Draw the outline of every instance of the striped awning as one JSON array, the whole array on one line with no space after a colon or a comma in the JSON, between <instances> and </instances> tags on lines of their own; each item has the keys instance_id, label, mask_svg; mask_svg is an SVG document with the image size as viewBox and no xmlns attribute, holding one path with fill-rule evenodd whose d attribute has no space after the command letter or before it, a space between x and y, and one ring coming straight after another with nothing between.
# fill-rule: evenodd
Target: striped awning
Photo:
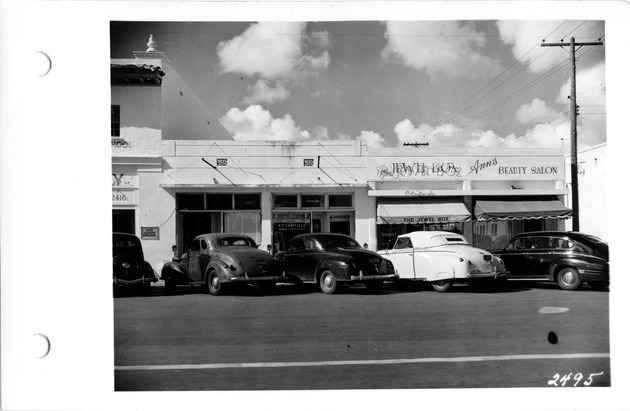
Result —
<instances>
[{"instance_id":1,"label":"striped awning","mask_svg":"<svg viewBox=\"0 0 630 411\"><path fill-rule=\"evenodd\" d=\"M442 199L381 199L378 204L377 209L377 224L427 224L450 223L470 221L472 215L461 201Z\"/></svg>"},{"instance_id":2,"label":"striped awning","mask_svg":"<svg viewBox=\"0 0 630 411\"><path fill-rule=\"evenodd\" d=\"M572 214L572 210L568 208L559 200L555 199L549 200L477 200L474 210L475 217L478 221L507 220L542 219L557 218L569 218Z\"/></svg>"}]
</instances>

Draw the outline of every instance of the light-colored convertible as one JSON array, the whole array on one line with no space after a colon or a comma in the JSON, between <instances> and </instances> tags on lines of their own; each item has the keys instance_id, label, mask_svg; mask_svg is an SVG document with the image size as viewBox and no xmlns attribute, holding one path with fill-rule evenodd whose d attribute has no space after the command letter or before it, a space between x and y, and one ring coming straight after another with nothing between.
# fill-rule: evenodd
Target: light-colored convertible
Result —
<instances>
[{"instance_id":1,"label":"light-colored convertible","mask_svg":"<svg viewBox=\"0 0 630 411\"><path fill-rule=\"evenodd\" d=\"M393 248L377 252L386 257L394 264L395 270L401 280L429 281L437 292L446 292L454 282L470 282L482 279L496 279L505 277L505 265L501 259L484 250L471 246L463 235L444 231L418 231L398 236Z\"/></svg>"}]
</instances>

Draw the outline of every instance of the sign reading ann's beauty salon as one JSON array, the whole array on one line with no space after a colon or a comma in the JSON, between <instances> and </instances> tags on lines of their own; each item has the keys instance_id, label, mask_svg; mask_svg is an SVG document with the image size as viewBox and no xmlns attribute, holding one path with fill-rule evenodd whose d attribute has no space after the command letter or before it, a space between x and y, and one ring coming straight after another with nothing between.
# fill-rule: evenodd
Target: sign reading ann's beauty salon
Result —
<instances>
[{"instance_id":1,"label":"sign reading ann's beauty salon","mask_svg":"<svg viewBox=\"0 0 630 411\"><path fill-rule=\"evenodd\" d=\"M372 181L400 181L439 180L443 179L454 180L489 180L556 179L564 179L564 166L562 157L458 157L450 158L440 157L419 159L415 157L381 158L368 159L369 174L368 179Z\"/></svg>"}]
</instances>

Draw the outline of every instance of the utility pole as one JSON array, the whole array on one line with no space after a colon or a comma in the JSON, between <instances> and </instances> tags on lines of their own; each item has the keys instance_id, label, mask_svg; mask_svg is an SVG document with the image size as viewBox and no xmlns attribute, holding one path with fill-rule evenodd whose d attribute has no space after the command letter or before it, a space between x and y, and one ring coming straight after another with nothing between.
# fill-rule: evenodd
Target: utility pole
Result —
<instances>
[{"instance_id":1,"label":"utility pole","mask_svg":"<svg viewBox=\"0 0 630 411\"><path fill-rule=\"evenodd\" d=\"M571 126L570 130L571 154L571 185L572 189L573 231L579 231L579 203L578 180L577 140L577 122L578 108L576 98L576 68L575 47L604 45L602 41L582 43L576 43L572 36L569 43L564 43L562 39L560 43L545 43L543 39L542 47L570 47L571 75L570 89L571 93L569 97L571 106Z\"/></svg>"}]
</instances>

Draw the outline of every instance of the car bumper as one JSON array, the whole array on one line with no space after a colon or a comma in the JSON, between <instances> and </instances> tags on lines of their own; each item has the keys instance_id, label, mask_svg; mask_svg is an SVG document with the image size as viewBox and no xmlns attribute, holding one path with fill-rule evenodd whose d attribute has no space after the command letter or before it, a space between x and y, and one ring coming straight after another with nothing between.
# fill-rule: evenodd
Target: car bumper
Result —
<instances>
[{"instance_id":1,"label":"car bumper","mask_svg":"<svg viewBox=\"0 0 630 411\"><path fill-rule=\"evenodd\" d=\"M127 280L114 277L113 281L115 285L130 285L143 284L157 282L158 280L157 278L153 277L144 277L131 280Z\"/></svg>"},{"instance_id":2,"label":"car bumper","mask_svg":"<svg viewBox=\"0 0 630 411\"><path fill-rule=\"evenodd\" d=\"M283 281L285 277L279 276L266 276L256 277L247 276L243 277L231 277L227 280L230 282L256 283L257 282L276 282Z\"/></svg>"},{"instance_id":3,"label":"car bumper","mask_svg":"<svg viewBox=\"0 0 630 411\"><path fill-rule=\"evenodd\" d=\"M394 280L398 278L398 275L394 273L390 274L364 275L362 271L359 271L359 274L350 276L350 280L353 281L364 281L387 280Z\"/></svg>"},{"instance_id":4,"label":"car bumper","mask_svg":"<svg viewBox=\"0 0 630 411\"><path fill-rule=\"evenodd\" d=\"M507 277L505 272L489 271L474 271L467 273L466 279L467 278L494 278L498 279Z\"/></svg>"}]
</instances>

